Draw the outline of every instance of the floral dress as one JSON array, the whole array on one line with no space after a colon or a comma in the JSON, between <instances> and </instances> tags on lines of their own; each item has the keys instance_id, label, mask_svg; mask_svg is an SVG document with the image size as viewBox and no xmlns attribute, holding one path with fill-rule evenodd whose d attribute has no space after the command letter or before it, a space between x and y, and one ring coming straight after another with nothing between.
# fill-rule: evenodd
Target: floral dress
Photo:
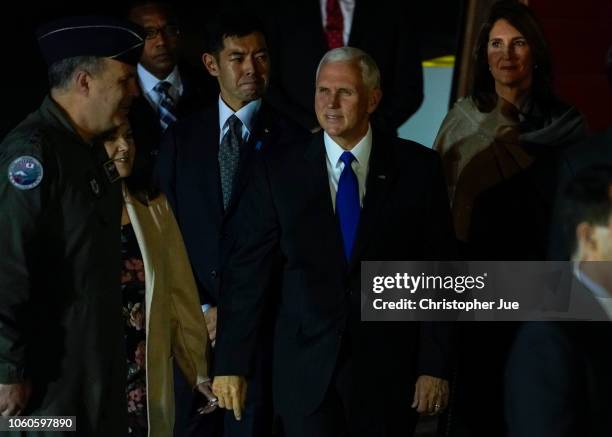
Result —
<instances>
[{"instance_id":1,"label":"floral dress","mask_svg":"<svg viewBox=\"0 0 612 437\"><path fill-rule=\"evenodd\" d=\"M127 387L126 391L128 414L128 430L127 435L133 437L147 437L148 431L146 393L146 379L145 356L146 346L145 301L145 278L142 257L134 231L130 223L121 227L122 271L121 284L123 301L124 333L127 356Z\"/></svg>"}]
</instances>

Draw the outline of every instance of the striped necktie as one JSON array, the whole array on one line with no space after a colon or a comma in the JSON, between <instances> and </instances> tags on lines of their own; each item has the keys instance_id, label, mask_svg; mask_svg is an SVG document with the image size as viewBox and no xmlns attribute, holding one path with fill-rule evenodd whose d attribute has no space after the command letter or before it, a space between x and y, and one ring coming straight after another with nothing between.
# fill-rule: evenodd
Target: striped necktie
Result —
<instances>
[{"instance_id":1,"label":"striped necktie","mask_svg":"<svg viewBox=\"0 0 612 437\"><path fill-rule=\"evenodd\" d=\"M166 81L160 81L154 88L160 97L159 102L158 109L161 125L163 130L167 129L168 126L178 120L175 114L176 106L174 99L170 96L169 91L172 85Z\"/></svg>"}]
</instances>

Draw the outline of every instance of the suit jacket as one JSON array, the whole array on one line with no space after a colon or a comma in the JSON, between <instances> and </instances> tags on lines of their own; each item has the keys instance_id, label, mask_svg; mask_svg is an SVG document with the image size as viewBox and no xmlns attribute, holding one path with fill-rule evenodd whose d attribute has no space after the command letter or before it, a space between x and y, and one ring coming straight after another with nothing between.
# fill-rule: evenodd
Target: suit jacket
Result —
<instances>
[{"instance_id":1,"label":"suit jacket","mask_svg":"<svg viewBox=\"0 0 612 437\"><path fill-rule=\"evenodd\" d=\"M208 375L208 362L207 351L208 337L203 315L199 307L197 290L181 234L165 196L161 195L146 206L134 199L124 189L124 201L142 254L145 271L146 290L146 343L147 408L149 419L149 437L163 437L172 435L174 423L173 360L177 363L191 386L201 383Z\"/></svg>"},{"instance_id":2,"label":"suit jacket","mask_svg":"<svg viewBox=\"0 0 612 437\"><path fill-rule=\"evenodd\" d=\"M258 158L240 208L236 241L223 277L222 305L219 310L216 365L218 375L247 375L261 322L263 309L271 298L279 299L279 309L275 328L274 361L274 400L279 412L291 410L301 415L313 411L322 401L332 378L343 337L351 344L355 375L361 375L362 382L381 375L400 375L406 384L365 384L360 394L371 399L400 400L400 406L408 411L415 374L422 373L445 377L448 371L448 332L436 324L396 323L360 323L360 260L413 260L446 258L453 238L451 221L441 167L435 152L414 143L387 136L375 130L363 206L352 259L347 263L344 258L339 227L332 205L322 132L292 147L277 148ZM282 280L280 296L271 296L269 284L280 265Z\"/></svg>"},{"instance_id":3,"label":"suit jacket","mask_svg":"<svg viewBox=\"0 0 612 437\"><path fill-rule=\"evenodd\" d=\"M133 101L130 111L129 118L133 133L135 144L142 150L156 158L163 133L160 123L159 115L147 100L143 93ZM186 65L180 64L179 69L183 86L183 93L177 103L176 113L178 120L200 109L205 105L214 101L219 91L215 88L213 94L210 85L206 80L207 73L198 71Z\"/></svg>"},{"instance_id":4,"label":"suit jacket","mask_svg":"<svg viewBox=\"0 0 612 437\"><path fill-rule=\"evenodd\" d=\"M191 263L195 274L202 303L216 305L219 299L219 284L226 248L232 244L232 218L242 191L246 183L250 165L255 154L300 135L301 128L274 111L263 101L254 124L253 132L244 147L229 206L225 212L223 208L218 159L219 138L220 134L218 108L217 103L171 126L165 134L158 159L156 174L160 186L171 204L183 235Z\"/></svg>"},{"instance_id":5,"label":"suit jacket","mask_svg":"<svg viewBox=\"0 0 612 437\"><path fill-rule=\"evenodd\" d=\"M578 172L586 168L599 164L612 164L612 126L605 131L592 136L566 150L560 158L558 165L558 190L556 197L553 222L550 237L549 258L553 260L568 260L571 256L570 250L563 224L564 195L564 191L567 185Z\"/></svg>"},{"instance_id":6,"label":"suit jacket","mask_svg":"<svg viewBox=\"0 0 612 437\"><path fill-rule=\"evenodd\" d=\"M552 217L557 188L558 154L552 149L543 151L527 169L485 190L475 199L470 224L468 254L472 259L495 260L547 260Z\"/></svg>"},{"instance_id":7,"label":"suit jacket","mask_svg":"<svg viewBox=\"0 0 612 437\"><path fill-rule=\"evenodd\" d=\"M357 0L348 45L362 49L372 56L381 71L383 98L373 120L378 126L391 131L395 130L409 118L419 107L423 99L423 84L421 63L416 38L407 8L402 1L386 1L384 8L377 0ZM272 63L272 74L269 101L280 110L294 119L307 129L319 126L313 108L316 69L321 58L328 50L323 28L319 2L311 0L290 1L272 1L271 11L263 18L268 20L269 30L268 41L270 46ZM296 53L299 59L296 63Z\"/></svg>"},{"instance_id":8,"label":"suit jacket","mask_svg":"<svg viewBox=\"0 0 612 437\"><path fill-rule=\"evenodd\" d=\"M609 436L612 428L612 352L608 346L612 340L612 325L608 322L590 323L568 322L533 322L525 324L519 333L507 367L506 384L506 417L510 437L571 437L575 436L598 437Z\"/></svg>"}]
</instances>

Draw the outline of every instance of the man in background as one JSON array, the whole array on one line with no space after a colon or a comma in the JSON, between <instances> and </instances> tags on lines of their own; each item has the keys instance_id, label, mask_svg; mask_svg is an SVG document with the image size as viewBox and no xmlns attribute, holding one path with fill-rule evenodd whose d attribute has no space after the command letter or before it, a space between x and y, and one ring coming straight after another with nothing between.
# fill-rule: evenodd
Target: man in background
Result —
<instances>
[{"instance_id":1,"label":"man in background","mask_svg":"<svg viewBox=\"0 0 612 437\"><path fill-rule=\"evenodd\" d=\"M598 166L581 170L564 192L564 210L563 219L566 224L566 240L573 253L574 271L570 309L580 302L588 303L581 308L592 308L585 316L594 320L609 320L604 322L584 322L570 321L525 323L518 334L507 365L506 384L506 419L510 435L514 437L604 436L612 433L612 377L610 373L612 366L612 325L610 321L612 314L612 166Z\"/></svg>"}]
</instances>

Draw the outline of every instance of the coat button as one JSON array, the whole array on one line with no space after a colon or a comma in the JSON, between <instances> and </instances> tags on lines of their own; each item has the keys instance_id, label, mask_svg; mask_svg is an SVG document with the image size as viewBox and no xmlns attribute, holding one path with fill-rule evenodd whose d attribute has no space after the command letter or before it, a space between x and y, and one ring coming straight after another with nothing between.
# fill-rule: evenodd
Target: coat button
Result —
<instances>
[{"instance_id":1,"label":"coat button","mask_svg":"<svg viewBox=\"0 0 612 437\"><path fill-rule=\"evenodd\" d=\"M216 270L212 270L210 273L211 276L214 280L217 276L217 272Z\"/></svg>"}]
</instances>

